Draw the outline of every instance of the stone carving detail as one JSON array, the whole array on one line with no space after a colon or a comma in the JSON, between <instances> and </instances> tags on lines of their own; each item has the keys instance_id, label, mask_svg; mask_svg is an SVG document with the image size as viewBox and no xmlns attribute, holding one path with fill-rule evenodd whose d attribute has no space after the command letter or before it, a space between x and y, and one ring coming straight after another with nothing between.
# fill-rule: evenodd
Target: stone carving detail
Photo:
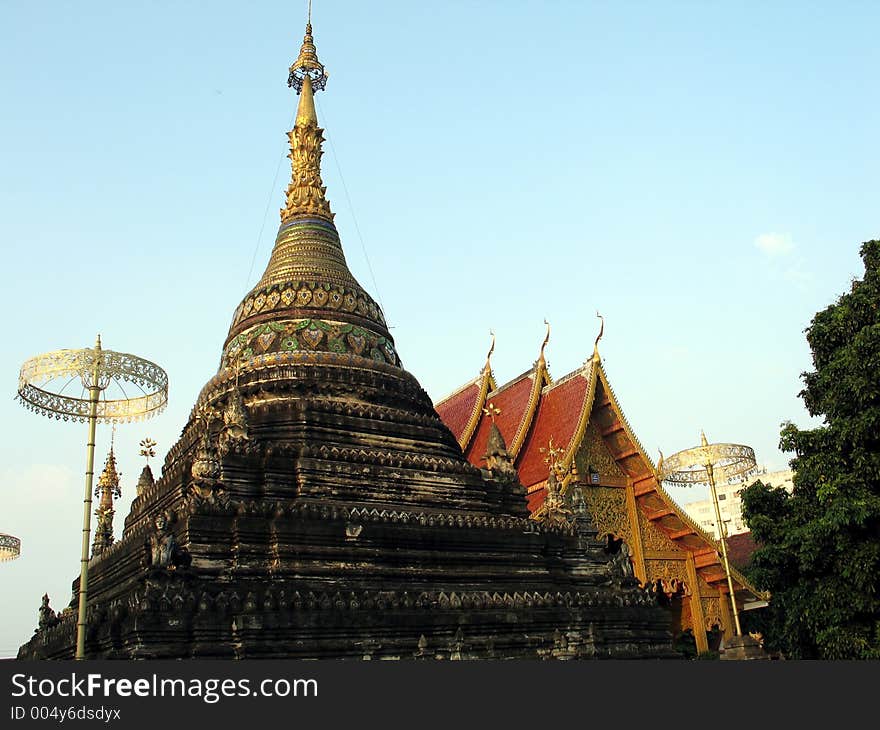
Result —
<instances>
[{"instance_id":1,"label":"stone carving detail","mask_svg":"<svg viewBox=\"0 0 880 730\"><path fill-rule=\"evenodd\" d=\"M59 623L59 618L49 604L50 600L48 594L44 594L41 605L39 609L38 630L41 631L51 628Z\"/></svg>"},{"instance_id":2,"label":"stone carving detail","mask_svg":"<svg viewBox=\"0 0 880 730\"><path fill-rule=\"evenodd\" d=\"M228 451L230 444L239 443L249 439L248 430L248 419L244 403L239 389L235 387L230 394L228 402L223 412L223 420L224 424L219 437L220 451Z\"/></svg>"},{"instance_id":3,"label":"stone carving detail","mask_svg":"<svg viewBox=\"0 0 880 730\"><path fill-rule=\"evenodd\" d=\"M519 482L518 474L503 439L497 427L493 422L488 439L486 453L483 458L487 469L492 472L496 480L508 483Z\"/></svg>"},{"instance_id":4,"label":"stone carving detail","mask_svg":"<svg viewBox=\"0 0 880 730\"><path fill-rule=\"evenodd\" d=\"M634 577L634 573L630 555L630 549L625 541L621 541L620 547L611 562L612 568L612 572L616 571L618 574L628 578Z\"/></svg>"},{"instance_id":5,"label":"stone carving detail","mask_svg":"<svg viewBox=\"0 0 880 730\"><path fill-rule=\"evenodd\" d=\"M561 485L557 476L556 469L551 468L547 482L547 491L543 509L542 522L552 526L571 528L573 524L573 513L565 497L562 493Z\"/></svg>"},{"instance_id":6,"label":"stone carving detail","mask_svg":"<svg viewBox=\"0 0 880 730\"><path fill-rule=\"evenodd\" d=\"M207 504L215 505L226 500L220 479L222 472L222 464L210 431L211 423L219 418L214 408L203 408L197 417L203 423L203 428L191 467L192 480L188 489L188 500L191 507L202 507ZM240 437L242 425L233 423L232 430L239 438L228 437L222 444L227 452L242 441ZM221 431L221 439L226 431ZM228 418L224 412L224 421ZM234 414L230 420L236 419Z\"/></svg>"},{"instance_id":7,"label":"stone carving detail","mask_svg":"<svg viewBox=\"0 0 880 730\"><path fill-rule=\"evenodd\" d=\"M172 570L182 567L188 567L191 559L187 551L179 545L176 538L171 529L170 517L167 513L163 512L155 516L153 523L153 530L148 539L149 555L149 566L155 569L168 569Z\"/></svg>"},{"instance_id":8,"label":"stone carving detail","mask_svg":"<svg viewBox=\"0 0 880 730\"><path fill-rule=\"evenodd\" d=\"M526 491L520 480L512 458L497 426L493 422L488 439L486 453L483 458L487 467L483 471L485 476L491 477L504 493L501 500L505 511L511 514L522 515L528 515Z\"/></svg>"}]
</instances>

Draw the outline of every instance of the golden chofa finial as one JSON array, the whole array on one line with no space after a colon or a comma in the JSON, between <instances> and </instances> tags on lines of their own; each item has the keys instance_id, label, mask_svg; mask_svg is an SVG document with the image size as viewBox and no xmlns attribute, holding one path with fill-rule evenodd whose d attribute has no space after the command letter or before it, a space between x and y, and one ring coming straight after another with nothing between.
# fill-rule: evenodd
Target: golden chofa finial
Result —
<instances>
[{"instance_id":1,"label":"golden chofa finial","mask_svg":"<svg viewBox=\"0 0 880 730\"><path fill-rule=\"evenodd\" d=\"M544 318L544 323L547 328L546 334L541 346L540 350L539 361L545 361L544 351L549 341L550 337L550 331L551 331L549 322Z\"/></svg>"},{"instance_id":2,"label":"golden chofa finial","mask_svg":"<svg viewBox=\"0 0 880 730\"><path fill-rule=\"evenodd\" d=\"M495 347L496 340L495 333L490 329L491 344L486 357L486 363L483 370L490 370L490 359L494 351Z\"/></svg>"},{"instance_id":3,"label":"golden chofa finial","mask_svg":"<svg viewBox=\"0 0 880 730\"><path fill-rule=\"evenodd\" d=\"M596 315L600 320L600 330L596 338L594 343L593 360L597 362L600 358L598 349L598 345L604 333L604 318L597 310Z\"/></svg>"}]
</instances>

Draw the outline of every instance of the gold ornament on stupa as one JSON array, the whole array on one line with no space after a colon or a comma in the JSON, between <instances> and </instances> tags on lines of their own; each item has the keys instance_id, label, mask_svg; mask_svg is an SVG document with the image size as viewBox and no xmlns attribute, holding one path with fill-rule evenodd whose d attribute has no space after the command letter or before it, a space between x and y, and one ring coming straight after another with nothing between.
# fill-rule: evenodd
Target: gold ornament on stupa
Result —
<instances>
[{"instance_id":1,"label":"gold ornament on stupa","mask_svg":"<svg viewBox=\"0 0 880 730\"><path fill-rule=\"evenodd\" d=\"M94 513L97 519L97 524L92 549L92 555L97 556L113 544L114 540L113 529L113 520L114 512L113 499L121 497L121 476L117 469L113 445L112 444L105 462L104 469L99 477L95 492L95 496L99 498L99 505Z\"/></svg>"}]
</instances>

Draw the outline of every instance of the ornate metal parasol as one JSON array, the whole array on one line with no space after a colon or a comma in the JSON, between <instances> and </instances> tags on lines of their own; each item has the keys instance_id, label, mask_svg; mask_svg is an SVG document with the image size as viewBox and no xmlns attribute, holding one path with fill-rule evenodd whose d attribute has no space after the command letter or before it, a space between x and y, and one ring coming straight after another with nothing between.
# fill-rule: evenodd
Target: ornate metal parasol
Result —
<instances>
[{"instance_id":1,"label":"ornate metal parasol","mask_svg":"<svg viewBox=\"0 0 880 730\"><path fill-rule=\"evenodd\" d=\"M168 377L164 370L153 363L130 354L103 350L99 334L95 347L76 350L60 350L37 356L24 363L19 376L18 399L27 408L37 413L58 419L89 423L82 538L81 567L79 593L76 658L84 659L90 527L96 425L99 420L108 423L141 420L160 414L168 401ZM74 381L78 381L88 397L64 392ZM127 387L140 392L131 395L125 391ZM107 397L112 387L111 397Z\"/></svg>"},{"instance_id":2,"label":"ornate metal parasol","mask_svg":"<svg viewBox=\"0 0 880 730\"><path fill-rule=\"evenodd\" d=\"M0 533L0 562L4 562L13 560L19 557L21 544L20 539L14 536Z\"/></svg>"},{"instance_id":3,"label":"ornate metal parasol","mask_svg":"<svg viewBox=\"0 0 880 730\"><path fill-rule=\"evenodd\" d=\"M756 470L756 461L754 451L751 447L739 444L725 443L709 444L702 431L700 446L680 451L665 459L661 456L657 469L661 480L680 486L709 485L719 532L724 567L727 578L737 637L742 635L727 552L725 529L721 519L720 508L716 490L716 479L722 479L728 483L744 477Z\"/></svg>"}]
</instances>

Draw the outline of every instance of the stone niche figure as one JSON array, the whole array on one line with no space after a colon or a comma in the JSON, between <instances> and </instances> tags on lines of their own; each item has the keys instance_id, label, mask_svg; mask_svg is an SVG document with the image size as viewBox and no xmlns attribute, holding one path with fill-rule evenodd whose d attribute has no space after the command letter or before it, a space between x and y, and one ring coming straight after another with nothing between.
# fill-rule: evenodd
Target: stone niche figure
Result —
<instances>
[{"instance_id":1,"label":"stone niche figure","mask_svg":"<svg viewBox=\"0 0 880 730\"><path fill-rule=\"evenodd\" d=\"M506 483L511 483L519 479L511 457L498 427L493 423L488 437L486 454L483 458L486 464L486 468L493 473L497 479Z\"/></svg>"},{"instance_id":2,"label":"stone niche figure","mask_svg":"<svg viewBox=\"0 0 880 730\"><path fill-rule=\"evenodd\" d=\"M227 404L222 414L224 424L221 430L219 438L220 451L227 452L232 445L249 440L248 432L249 428L247 413L240 391L236 388L231 393Z\"/></svg>"},{"instance_id":3,"label":"stone niche figure","mask_svg":"<svg viewBox=\"0 0 880 730\"><path fill-rule=\"evenodd\" d=\"M192 481L189 487L190 499L197 504L226 504L226 498L220 478L222 474L222 465L218 451L212 440L211 434L206 427L200 439L191 468Z\"/></svg>"},{"instance_id":4,"label":"stone niche figure","mask_svg":"<svg viewBox=\"0 0 880 730\"><path fill-rule=\"evenodd\" d=\"M59 620L54 610L49 605L50 600L48 594L44 594L41 605L39 609L39 613L38 624L39 630L44 630L56 625Z\"/></svg>"},{"instance_id":5,"label":"stone niche figure","mask_svg":"<svg viewBox=\"0 0 880 730\"><path fill-rule=\"evenodd\" d=\"M565 496L562 491L562 485L559 479L558 470L555 466L551 466L548 476L545 501L544 522L553 526L570 527L572 523L572 511Z\"/></svg>"},{"instance_id":6,"label":"stone niche figure","mask_svg":"<svg viewBox=\"0 0 880 730\"><path fill-rule=\"evenodd\" d=\"M180 547L171 529L169 516L164 512L158 514L154 519L154 528L149 538L150 567L155 568L175 569L179 567L188 567L191 559L187 551Z\"/></svg>"},{"instance_id":7,"label":"stone niche figure","mask_svg":"<svg viewBox=\"0 0 880 730\"><path fill-rule=\"evenodd\" d=\"M612 570L618 574L628 578L634 577L634 571L630 557L631 553L627 544L622 538L619 542L619 548L612 560Z\"/></svg>"}]
</instances>

